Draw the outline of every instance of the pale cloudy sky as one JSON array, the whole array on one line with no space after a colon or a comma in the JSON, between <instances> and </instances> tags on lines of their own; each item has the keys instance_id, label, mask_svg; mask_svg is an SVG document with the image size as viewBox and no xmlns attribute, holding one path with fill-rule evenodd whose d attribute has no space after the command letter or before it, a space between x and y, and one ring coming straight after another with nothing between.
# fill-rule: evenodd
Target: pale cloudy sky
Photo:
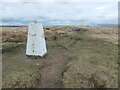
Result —
<instances>
[{"instance_id":1,"label":"pale cloudy sky","mask_svg":"<svg viewBox=\"0 0 120 90\"><path fill-rule=\"evenodd\" d=\"M27 25L31 23L36 20L44 25L90 25L90 26L102 24L117 24L118 20L118 3L116 2L58 2L60 3L54 2L32 2L28 3L18 2L6 2L2 3L2 22L0 22L0 25Z\"/></svg>"}]
</instances>

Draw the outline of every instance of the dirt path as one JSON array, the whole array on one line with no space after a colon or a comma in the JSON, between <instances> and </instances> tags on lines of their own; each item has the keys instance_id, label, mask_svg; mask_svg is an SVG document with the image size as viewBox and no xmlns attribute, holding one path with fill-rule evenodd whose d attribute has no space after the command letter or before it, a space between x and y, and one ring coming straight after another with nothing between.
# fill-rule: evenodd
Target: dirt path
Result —
<instances>
[{"instance_id":1,"label":"dirt path","mask_svg":"<svg viewBox=\"0 0 120 90\"><path fill-rule=\"evenodd\" d=\"M62 81L62 74L66 67L66 63L68 62L68 58L66 50L65 50L61 48L60 47L58 51L57 49L57 52L52 53L56 56L51 59L49 59L45 61L46 60L43 61L45 65L47 62L47 65L40 69L41 76L40 80L37 85L36 87L39 88L61 88L62 86L61 79Z\"/></svg>"},{"instance_id":2,"label":"dirt path","mask_svg":"<svg viewBox=\"0 0 120 90\"><path fill-rule=\"evenodd\" d=\"M45 58L36 58L38 59L27 57L25 53L25 46L24 48L20 47L21 48L15 49L18 51L19 49L19 53L15 54L9 56L10 60L17 62L23 63L27 63L26 64L31 66L34 65L38 67L40 74L41 77L40 78L37 83L36 88L61 88L62 86L62 74L66 68L66 64L68 63L68 50L67 50L64 48L60 46L49 50L48 51L48 56L47 54ZM6 57L6 53L5 56L3 57Z\"/></svg>"}]
</instances>

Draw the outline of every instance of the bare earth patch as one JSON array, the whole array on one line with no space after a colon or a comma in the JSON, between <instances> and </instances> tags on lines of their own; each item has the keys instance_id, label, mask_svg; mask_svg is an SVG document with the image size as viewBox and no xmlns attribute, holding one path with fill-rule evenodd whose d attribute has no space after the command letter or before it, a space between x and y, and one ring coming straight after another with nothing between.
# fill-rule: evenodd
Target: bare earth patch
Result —
<instances>
[{"instance_id":1,"label":"bare earth patch","mask_svg":"<svg viewBox=\"0 0 120 90\"><path fill-rule=\"evenodd\" d=\"M40 69L41 74L41 78L39 84L38 82L37 88L58 88L62 87L62 80L61 82L62 78L62 74L66 66L67 61L68 63L68 58L66 50L65 50L61 48L57 50L57 52L52 53L56 56L54 58L54 56L50 59L44 61L44 63L49 64L48 66L44 66L44 67Z\"/></svg>"}]
</instances>

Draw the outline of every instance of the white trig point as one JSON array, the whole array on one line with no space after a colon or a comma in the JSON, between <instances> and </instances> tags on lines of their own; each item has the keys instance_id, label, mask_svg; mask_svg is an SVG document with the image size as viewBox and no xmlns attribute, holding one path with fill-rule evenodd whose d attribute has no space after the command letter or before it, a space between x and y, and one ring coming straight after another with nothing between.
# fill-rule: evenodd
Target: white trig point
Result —
<instances>
[{"instance_id":1,"label":"white trig point","mask_svg":"<svg viewBox=\"0 0 120 90\"><path fill-rule=\"evenodd\" d=\"M42 24L40 24L35 21L34 23L29 25L28 30L27 44L26 51L26 55L41 56L41 57L45 54L47 53L46 45L45 41L44 32Z\"/></svg>"}]
</instances>

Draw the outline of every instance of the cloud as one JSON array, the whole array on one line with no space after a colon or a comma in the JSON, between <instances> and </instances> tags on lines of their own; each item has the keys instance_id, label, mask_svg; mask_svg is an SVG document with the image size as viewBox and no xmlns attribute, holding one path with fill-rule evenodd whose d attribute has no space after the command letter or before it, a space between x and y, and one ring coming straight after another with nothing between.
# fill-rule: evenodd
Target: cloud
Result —
<instances>
[{"instance_id":1,"label":"cloud","mask_svg":"<svg viewBox=\"0 0 120 90\"><path fill-rule=\"evenodd\" d=\"M85 25L102 24L117 24L117 18L118 13L117 8L118 8L117 3L113 3L108 2L104 3L103 2L99 3L98 2L94 3L88 2L59 2L61 3L55 2L33 2L29 3L17 2L4 2L6 3L2 3L3 7L2 20L2 25L27 25L31 23L36 20L40 22L44 25Z\"/></svg>"},{"instance_id":2,"label":"cloud","mask_svg":"<svg viewBox=\"0 0 120 90\"><path fill-rule=\"evenodd\" d=\"M103 0L8 0L10 1L6 0L1 0L1 2L105 2L103 1L108 2L119 2L119 0L105 0L107 1Z\"/></svg>"}]
</instances>

